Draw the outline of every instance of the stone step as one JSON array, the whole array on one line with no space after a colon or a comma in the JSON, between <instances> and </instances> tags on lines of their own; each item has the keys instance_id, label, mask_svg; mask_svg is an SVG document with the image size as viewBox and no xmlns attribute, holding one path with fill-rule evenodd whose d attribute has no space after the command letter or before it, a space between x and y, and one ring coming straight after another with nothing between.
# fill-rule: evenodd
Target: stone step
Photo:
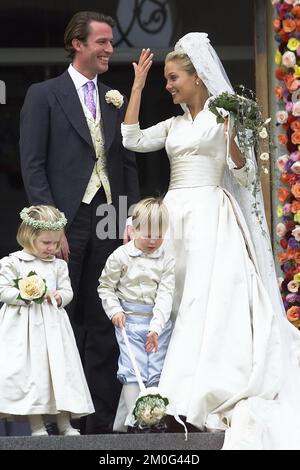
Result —
<instances>
[{"instance_id":1,"label":"stone step","mask_svg":"<svg viewBox=\"0 0 300 470\"><path fill-rule=\"evenodd\" d=\"M95 450L99 451L104 450L124 450L128 451L139 450L208 450L217 450L221 449L224 438L224 432L218 432L212 433L202 432L200 433L189 433L186 441L184 434L178 433L121 434L90 435L82 436L49 436L33 437L29 436L21 437L0 437L0 450Z\"/></svg>"}]
</instances>

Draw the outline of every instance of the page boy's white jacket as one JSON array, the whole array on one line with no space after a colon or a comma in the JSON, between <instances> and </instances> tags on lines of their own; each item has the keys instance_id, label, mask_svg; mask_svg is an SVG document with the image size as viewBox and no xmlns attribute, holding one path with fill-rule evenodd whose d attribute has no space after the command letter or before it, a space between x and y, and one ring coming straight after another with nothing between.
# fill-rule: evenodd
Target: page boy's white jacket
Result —
<instances>
[{"instance_id":1,"label":"page boy's white jacket","mask_svg":"<svg viewBox=\"0 0 300 470\"><path fill-rule=\"evenodd\" d=\"M143 252L134 246L134 240L117 248L109 257L103 270L99 280L100 284L98 288L99 295L102 300L103 308L110 319L117 313L123 311L120 300L132 303L154 305L153 312L153 317L150 323L149 331L154 331L160 334L169 318L171 313L173 296L175 287L175 272L174 274L175 261L173 257L164 250L163 246L152 253L148 254Z\"/></svg>"}]
</instances>

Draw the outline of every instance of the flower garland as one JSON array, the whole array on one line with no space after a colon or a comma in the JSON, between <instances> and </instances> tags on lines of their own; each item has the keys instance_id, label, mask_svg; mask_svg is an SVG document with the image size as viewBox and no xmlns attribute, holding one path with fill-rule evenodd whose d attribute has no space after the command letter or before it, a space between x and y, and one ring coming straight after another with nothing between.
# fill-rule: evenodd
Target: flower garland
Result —
<instances>
[{"instance_id":1,"label":"flower garland","mask_svg":"<svg viewBox=\"0 0 300 470\"><path fill-rule=\"evenodd\" d=\"M275 56L276 69L275 75L279 82L275 89L275 96L281 109L276 114L277 126L281 126L277 142L286 148L276 161L276 165L281 174L280 179L282 184L277 191L278 200L277 215L280 220L276 228L276 233L279 239L281 250L278 254L278 258L283 274L279 281L283 300L287 313L287 317L296 327L300 329L300 0L271 0L277 15L273 22L275 34L275 40L278 44Z\"/></svg>"}]
</instances>

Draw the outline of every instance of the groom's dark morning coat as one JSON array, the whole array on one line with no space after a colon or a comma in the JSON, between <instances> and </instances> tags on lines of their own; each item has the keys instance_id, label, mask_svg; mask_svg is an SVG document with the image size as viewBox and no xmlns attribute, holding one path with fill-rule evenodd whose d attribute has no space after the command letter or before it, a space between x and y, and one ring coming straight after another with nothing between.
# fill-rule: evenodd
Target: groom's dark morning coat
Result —
<instances>
[{"instance_id":1,"label":"groom's dark morning coat","mask_svg":"<svg viewBox=\"0 0 300 470\"><path fill-rule=\"evenodd\" d=\"M20 132L20 154L23 180L30 204L49 204L57 207L64 212L68 220L66 233L71 252L69 266L70 276L74 293L74 298L68 310L79 348L97 414L88 417L86 427L82 432L93 433L110 432L120 391L116 376L118 351L113 329L104 312L97 293L98 279L108 256L121 242L117 240L99 240L96 234L96 225L100 218L95 216L97 207L106 201L103 188L98 191L92 202L88 205L81 202L93 170L96 158L88 125L74 83L66 70L61 76L33 85L28 90L21 113ZM118 210L118 198L122 195L128 196L128 208L139 200L138 178L134 154L123 147L120 130L126 107L126 103L119 109L105 101L105 94L110 88L101 83L98 77L98 87L107 161L107 168L114 207Z\"/></svg>"},{"instance_id":2,"label":"groom's dark morning coat","mask_svg":"<svg viewBox=\"0 0 300 470\"><path fill-rule=\"evenodd\" d=\"M26 191L31 204L52 204L64 212L70 225L78 209L91 175L96 159L90 133L75 86L67 70L59 77L32 85L29 89L21 112L20 145L22 173ZM108 173L114 206L118 208L118 195L127 195L129 207L139 199L138 180L134 154L123 147L121 142L120 125L123 120L126 107L124 105L119 109L105 101L105 94L110 88L98 81L101 114L103 122Z\"/></svg>"}]
</instances>

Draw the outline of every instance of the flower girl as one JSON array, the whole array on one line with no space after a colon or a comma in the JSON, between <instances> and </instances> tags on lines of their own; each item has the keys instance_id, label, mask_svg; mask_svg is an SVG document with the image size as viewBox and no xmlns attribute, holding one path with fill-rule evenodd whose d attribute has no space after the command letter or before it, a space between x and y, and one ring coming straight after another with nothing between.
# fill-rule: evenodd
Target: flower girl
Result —
<instances>
[{"instance_id":1,"label":"flower girl","mask_svg":"<svg viewBox=\"0 0 300 470\"><path fill-rule=\"evenodd\" d=\"M12 253L0 260L0 300L3 304L0 313L0 418L16 419L27 416L29 420L33 436L47 435L42 415L56 415L59 432L63 435L78 435L78 431L71 426L70 419L93 413L94 409L88 389L72 329L64 307L71 301L73 295L68 274L68 270L66 262L54 256L59 249L67 220L59 210L51 206L39 205L23 209L20 214L22 221L17 234L17 241L24 249Z\"/></svg>"}]
</instances>

